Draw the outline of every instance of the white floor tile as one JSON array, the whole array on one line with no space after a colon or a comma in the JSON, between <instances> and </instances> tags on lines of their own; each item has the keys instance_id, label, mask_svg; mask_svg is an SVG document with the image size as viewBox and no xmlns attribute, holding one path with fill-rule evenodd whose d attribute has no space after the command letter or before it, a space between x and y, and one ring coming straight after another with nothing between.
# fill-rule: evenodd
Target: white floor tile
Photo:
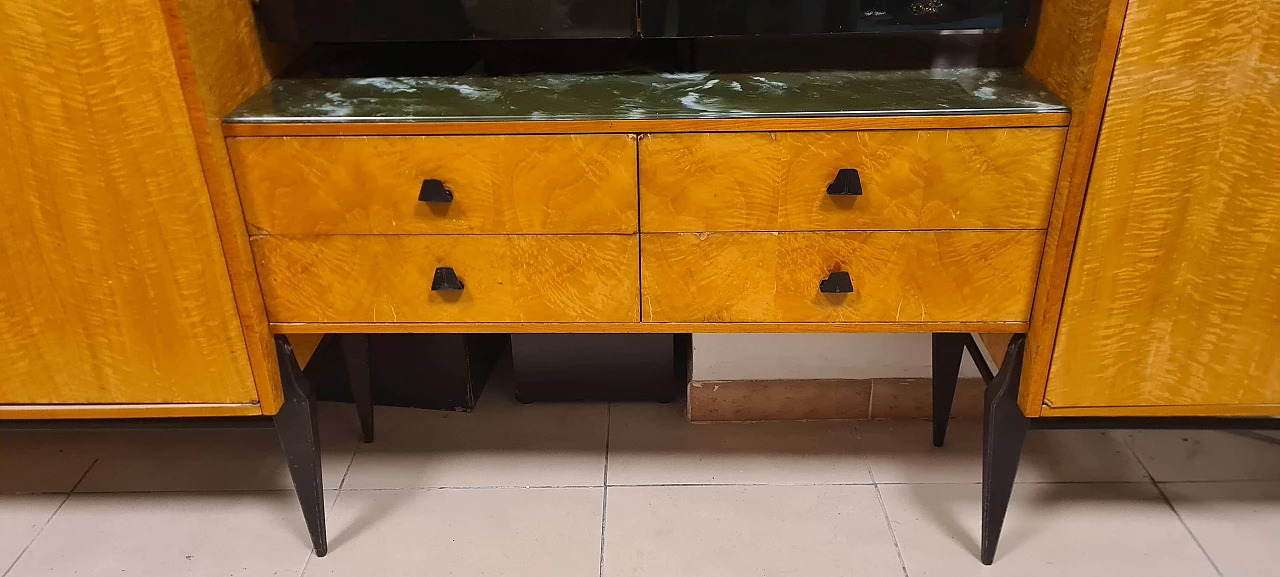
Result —
<instances>
[{"instance_id":1,"label":"white floor tile","mask_svg":"<svg viewBox=\"0 0 1280 577\"><path fill-rule=\"evenodd\" d=\"M305 576L368 576L387 577L433 575L594 577L598 576L603 496L603 488L564 488L556 489L467 489L342 491L330 521L331 550L328 556L310 560Z\"/></svg>"},{"instance_id":2,"label":"white floor tile","mask_svg":"<svg viewBox=\"0 0 1280 577\"><path fill-rule=\"evenodd\" d=\"M690 424L684 417L683 406L677 403L667 404L616 403L612 406L609 449L609 485L656 484L751 484L870 483L870 475L852 422L779 422Z\"/></svg>"},{"instance_id":3,"label":"white floor tile","mask_svg":"<svg viewBox=\"0 0 1280 577\"><path fill-rule=\"evenodd\" d=\"M1066 484L1026 484L1016 485L993 566L985 567L979 561L981 490L979 485L957 484L882 485L880 489L910 577L985 575L1053 577L1128 577L1142 575L1166 577L1214 577L1214 569L1167 503L1150 483Z\"/></svg>"},{"instance_id":4,"label":"white floor tile","mask_svg":"<svg viewBox=\"0 0 1280 577\"><path fill-rule=\"evenodd\" d=\"M1222 431L1129 431L1122 433L1155 480L1162 482L1193 481L1223 481L1280 480L1280 432Z\"/></svg>"},{"instance_id":5,"label":"white floor tile","mask_svg":"<svg viewBox=\"0 0 1280 577\"><path fill-rule=\"evenodd\" d=\"M376 442L359 447L343 488L382 489L448 487L602 486L604 478L608 407L606 403L545 403L521 404L505 391L486 391L473 413L449 412L379 407Z\"/></svg>"},{"instance_id":6,"label":"white floor tile","mask_svg":"<svg viewBox=\"0 0 1280 577\"><path fill-rule=\"evenodd\" d=\"M865 421L858 423L858 431L870 462L876 483L980 483L982 474L981 441L982 424L980 420L957 419L950 422L945 447L937 448L932 445L932 423L920 420L897 420ZM1145 481L1147 477L1140 463L1120 438L1110 431L1085 430L1030 431L1023 451L1017 478L1017 482L1088 482Z\"/></svg>"},{"instance_id":7,"label":"white floor tile","mask_svg":"<svg viewBox=\"0 0 1280 577\"><path fill-rule=\"evenodd\" d=\"M82 577L131 575L156 576L232 576L236 577L298 575L311 552L311 545L294 493L276 490L271 492L73 494L14 566L7 577L74 575ZM331 500L336 494L331 492L325 496Z\"/></svg>"},{"instance_id":8,"label":"white floor tile","mask_svg":"<svg viewBox=\"0 0 1280 577\"><path fill-rule=\"evenodd\" d=\"M1225 577L1247 577L1280 576L1280 481L1258 482L1222 482L1162 484L1162 488L1193 534Z\"/></svg>"},{"instance_id":9,"label":"white floor tile","mask_svg":"<svg viewBox=\"0 0 1280 577\"><path fill-rule=\"evenodd\" d=\"M80 430L42 431L33 430L29 431L0 431L0 493L68 493L92 466L98 454L98 448L93 442L96 432Z\"/></svg>"},{"instance_id":10,"label":"white floor tile","mask_svg":"<svg viewBox=\"0 0 1280 577\"><path fill-rule=\"evenodd\" d=\"M836 576L903 576L902 569L874 486L713 486L679 487L609 487L606 519L604 570L605 577L721 577L792 575L811 577Z\"/></svg>"},{"instance_id":11,"label":"white floor tile","mask_svg":"<svg viewBox=\"0 0 1280 577\"><path fill-rule=\"evenodd\" d=\"M204 491L292 489L292 484L277 434L273 428L255 429L157 429L98 431L95 443L99 448L99 460L78 488L78 492L155 491ZM322 466L325 488L338 489L359 440L359 426L354 405L342 403L320 403Z\"/></svg>"},{"instance_id":12,"label":"white floor tile","mask_svg":"<svg viewBox=\"0 0 1280 577\"><path fill-rule=\"evenodd\" d=\"M49 494L37 495L8 495L0 498L0 575L12 564L46 524L65 499L67 495Z\"/></svg>"}]
</instances>

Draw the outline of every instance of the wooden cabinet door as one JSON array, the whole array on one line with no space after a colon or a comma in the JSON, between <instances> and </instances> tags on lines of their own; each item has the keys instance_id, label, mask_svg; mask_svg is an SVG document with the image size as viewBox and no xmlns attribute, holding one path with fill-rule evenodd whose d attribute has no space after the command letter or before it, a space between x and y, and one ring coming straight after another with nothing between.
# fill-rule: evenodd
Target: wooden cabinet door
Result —
<instances>
[{"instance_id":1,"label":"wooden cabinet door","mask_svg":"<svg viewBox=\"0 0 1280 577\"><path fill-rule=\"evenodd\" d=\"M1112 414L1280 414L1280 3L1275 0L1212 0L1190 3L1162 0L1130 0L1071 269L1045 402L1052 408L1119 407Z\"/></svg>"},{"instance_id":2,"label":"wooden cabinet door","mask_svg":"<svg viewBox=\"0 0 1280 577\"><path fill-rule=\"evenodd\" d=\"M153 0L5 0L0 3L0 404L56 404L249 403L257 399L240 325L160 6Z\"/></svg>"}]
</instances>

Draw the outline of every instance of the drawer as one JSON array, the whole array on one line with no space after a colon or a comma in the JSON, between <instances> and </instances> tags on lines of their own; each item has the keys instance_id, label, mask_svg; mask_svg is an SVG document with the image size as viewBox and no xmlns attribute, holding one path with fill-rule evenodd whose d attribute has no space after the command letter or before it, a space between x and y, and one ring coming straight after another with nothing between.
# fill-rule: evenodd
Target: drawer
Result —
<instances>
[{"instance_id":1,"label":"drawer","mask_svg":"<svg viewBox=\"0 0 1280 577\"><path fill-rule=\"evenodd\" d=\"M622 134L597 135L499 136L232 138L227 140L247 223L256 234L306 234L634 233L637 226L637 197L635 136ZM452 194L451 202L423 202L419 195L439 197L443 188Z\"/></svg>"},{"instance_id":2,"label":"drawer","mask_svg":"<svg viewBox=\"0 0 1280 577\"><path fill-rule=\"evenodd\" d=\"M642 235L642 279L645 321L673 322L1027 322L1044 236L1043 231L923 231L919 232L764 233L671 233ZM847 272L852 285L851 293L830 294L820 291L819 284L835 271Z\"/></svg>"},{"instance_id":3,"label":"drawer","mask_svg":"<svg viewBox=\"0 0 1280 577\"><path fill-rule=\"evenodd\" d=\"M675 134L644 135L639 144L641 229L647 232L987 229L1033 229L1046 228L1066 133L1066 128L1018 128L1010 129L898 130L847 132L810 132ZM858 196L828 195L828 188L844 168L856 171L862 193Z\"/></svg>"},{"instance_id":4,"label":"drawer","mask_svg":"<svg viewBox=\"0 0 1280 577\"><path fill-rule=\"evenodd\" d=\"M636 235L507 236L339 235L312 237L260 236L251 240L270 321L277 322L637 322L639 317L638 246ZM433 281L438 267L450 267L464 286L461 291L433 291Z\"/></svg>"}]
</instances>

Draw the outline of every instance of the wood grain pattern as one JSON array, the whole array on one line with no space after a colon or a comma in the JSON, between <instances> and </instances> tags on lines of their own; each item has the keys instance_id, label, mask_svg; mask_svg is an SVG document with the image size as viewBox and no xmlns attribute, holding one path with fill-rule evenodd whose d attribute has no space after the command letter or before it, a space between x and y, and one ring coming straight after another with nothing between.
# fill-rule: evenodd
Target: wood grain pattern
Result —
<instances>
[{"instance_id":1,"label":"wood grain pattern","mask_svg":"<svg viewBox=\"0 0 1280 577\"><path fill-rule=\"evenodd\" d=\"M1027 332L1027 322L914 322L892 323L862 322L814 323L685 323L639 322L606 323L588 322L576 323L554 322L474 323L426 323L380 322L376 323L270 323L273 332L291 335L331 333L457 333L461 332L484 333L890 333L957 332L1012 333Z\"/></svg>"},{"instance_id":2,"label":"wood grain pattern","mask_svg":"<svg viewBox=\"0 0 1280 577\"><path fill-rule=\"evenodd\" d=\"M646 232L980 229L1037 229L1046 224L1066 130L1058 128L1019 129L703 134L656 134L643 136L640 145L641 228ZM857 169L863 190L862 196L832 197L825 191L841 169Z\"/></svg>"},{"instance_id":3,"label":"wood grain pattern","mask_svg":"<svg viewBox=\"0 0 1280 577\"><path fill-rule=\"evenodd\" d=\"M1028 315L1038 256L1044 238L1041 231L963 232L785 233L643 234L642 241L643 320L663 322L888 322L899 323L1025 321ZM818 292L818 283L831 272L844 270L853 278L854 293L846 295L826 295Z\"/></svg>"},{"instance_id":4,"label":"wood grain pattern","mask_svg":"<svg viewBox=\"0 0 1280 577\"><path fill-rule=\"evenodd\" d=\"M639 318L638 245L636 235L509 236L495 235L467 236L365 235L359 236L284 237L268 236L252 238L271 321L283 322L635 322ZM435 293L430 289L436 267L452 267L466 288L458 293Z\"/></svg>"},{"instance_id":5,"label":"wood grain pattern","mask_svg":"<svg viewBox=\"0 0 1280 577\"><path fill-rule=\"evenodd\" d=\"M1068 112L1049 113L929 116L860 117L856 118L764 118L742 119L626 120L482 122L478 121L397 123L393 122L319 123L224 123L224 133L228 136L370 136L395 135L479 135L719 132L820 131L899 129L934 129L1066 126L1071 118Z\"/></svg>"},{"instance_id":6,"label":"wood grain pattern","mask_svg":"<svg viewBox=\"0 0 1280 577\"><path fill-rule=\"evenodd\" d=\"M0 206L0 394L0 404L183 403L251 403L257 397L210 203L159 5L147 0L100 2L12 0L0 3Z\"/></svg>"},{"instance_id":7,"label":"wood grain pattern","mask_svg":"<svg viewBox=\"0 0 1280 577\"><path fill-rule=\"evenodd\" d=\"M1232 405L1167 405L1126 407L1120 415L1115 407L1061 407L1045 406L1040 416L1049 417L1113 417L1117 416L1132 417L1255 417L1280 416L1280 405L1230 404Z\"/></svg>"},{"instance_id":8,"label":"wood grain pattern","mask_svg":"<svg viewBox=\"0 0 1280 577\"><path fill-rule=\"evenodd\" d=\"M560 136L397 137L377 138L235 138L228 141L248 223L259 232L274 234L314 234L635 233L637 224L635 135ZM430 205L417 200L424 179L440 179L455 195L448 205Z\"/></svg>"},{"instance_id":9,"label":"wood grain pattern","mask_svg":"<svg viewBox=\"0 0 1280 577\"><path fill-rule=\"evenodd\" d=\"M1272 0L1216 0L1198 3L1195 10L1151 0L1131 0L1118 56L1072 266L1045 399L1051 407L1115 407L1113 414L1131 414L1125 407L1195 405L1257 405L1280 404L1280 97L1280 5Z\"/></svg>"},{"instance_id":10,"label":"wood grain pattern","mask_svg":"<svg viewBox=\"0 0 1280 577\"><path fill-rule=\"evenodd\" d=\"M312 357L326 334L320 333L318 334L301 334L289 335L288 339L293 350L298 364L301 368L305 369L309 361Z\"/></svg>"},{"instance_id":11,"label":"wood grain pattern","mask_svg":"<svg viewBox=\"0 0 1280 577\"><path fill-rule=\"evenodd\" d=\"M998 369L1003 363L1008 347L1013 335L1009 334L995 334L985 333L978 336L986 349L994 364L993 369Z\"/></svg>"},{"instance_id":12,"label":"wood grain pattern","mask_svg":"<svg viewBox=\"0 0 1280 577\"><path fill-rule=\"evenodd\" d=\"M1044 0L1036 43L1026 65L1027 71L1065 100L1073 110L1047 230L1045 246L1041 259L1019 394L1019 406L1027 417L1040 415L1073 250L1114 61L1128 0Z\"/></svg>"},{"instance_id":13,"label":"wood grain pattern","mask_svg":"<svg viewBox=\"0 0 1280 577\"><path fill-rule=\"evenodd\" d=\"M86 419L176 418L181 417L214 417L257 416L263 414L263 408L255 402L246 404L122 404L88 405L63 404L59 405L0 405L0 420L10 419L25 420Z\"/></svg>"},{"instance_id":14,"label":"wood grain pattern","mask_svg":"<svg viewBox=\"0 0 1280 577\"><path fill-rule=\"evenodd\" d=\"M228 271L260 403L267 414L275 414L283 401L274 346L267 324L265 308L253 261L240 201L220 127L222 118L272 79L261 50L268 45L260 45L251 8L247 3L236 0L158 0L164 16L196 147L201 163Z\"/></svg>"}]
</instances>

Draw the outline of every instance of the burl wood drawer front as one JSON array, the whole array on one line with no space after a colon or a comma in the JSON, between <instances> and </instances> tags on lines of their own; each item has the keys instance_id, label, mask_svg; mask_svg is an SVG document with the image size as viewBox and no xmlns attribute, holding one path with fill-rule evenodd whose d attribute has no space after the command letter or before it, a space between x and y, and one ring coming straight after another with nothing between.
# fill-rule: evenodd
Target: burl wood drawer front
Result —
<instances>
[{"instance_id":1,"label":"burl wood drawer front","mask_svg":"<svg viewBox=\"0 0 1280 577\"><path fill-rule=\"evenodd\" d=\"M1066 132L1065 128L1018 128L1010 129L900 130L849 132L816 132L665 134L644 135L639 144L641 229L649 232L974 229L1034 229L1046 227ZM830 194L828 189L844 169L843 181L860 183L861 195ZM856 192L856 187L840 187L830 192Z\"/></svg>"},{"instance_id":2,"label":"burl wood drawer front","mask_svg":"<svg viewBox=\"0 0 1280 577\"><path fill-rule=\"evenodd\" d=\"M227 140L247 223L257 232L272 234L446 234L493 233L528 234L583 233L634 233L638 222L635 135L607 134L601 135L502 136L232 138Z\"/></svg>"},{"instance_id":3,"label":"burl wood drawer front","mask_svg":"<svg viewBox=\"0 0 1280 577\"><path fill-rule=\"evenodd\" d=\"M1027 322L1044 235L1041 231L924 231L910 232L643 234L642 242L643 319L647 322ZM851 293L822 292L839 288L841 273L848 273Z\"/></svg>"},{"instance_id":4,"label":"burl wood drawer front","mask_svg":"<svg viewBox=\"0 0 1280 577\"><path fill-rule=\"evenodd\" d=\"M508 236L359 235L348 236L292 237L264 236L251 239L270 320L274 322L637 322L639 317L638 242L636 235ZM461 290L450 290L437 279L442 268L450 269L462 285Z\"/></svg>"}]
</instances>

